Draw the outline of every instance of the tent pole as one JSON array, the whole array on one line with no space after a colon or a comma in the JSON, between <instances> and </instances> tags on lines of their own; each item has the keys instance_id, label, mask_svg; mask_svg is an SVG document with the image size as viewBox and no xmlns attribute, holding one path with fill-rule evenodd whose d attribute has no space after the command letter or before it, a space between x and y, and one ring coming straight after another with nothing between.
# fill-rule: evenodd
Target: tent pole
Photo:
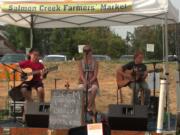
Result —
<instances>
[{"instance_id":1,"label":"tent pole","mask_svg":"<svg viewBox=\"0 0 180 135\"><path fill-rule=\"evenodd\" d=\"M164 121L166 123L168 131L170 128L170 114L167 112L169 111L168 104L168 87L169 83L168 76L169 75L168 70L168 30L167 17L167 13L165 13L163 27L162 25L163 39L163 70L164 68L163 74L163 78L160 80L163 82L160 86L162 87L163 94L162 92L161 98L159 95L159 105L160 105L158 109L158 114L157 127L157 131L158 133L162 133L163 125ZM164 116L166 116L166 119L164 119ZM161 102L161 106L160 104Z\"/></svg>"},{"instance_id":2,"label":"tent pole","mask_svg":"<svg viewBox=\"0 0 180 135\"><path fill-rule=\"evenodd\" d=\"M165 16L165 30L164 28L165 32L165 70L164 68L165 72L164 70L166 81L167 79L166 94L166 102L165 109L167 113L167 129L170 130L170 119L169 106L168 101L169 103L169 74L168 59L168 49L169 51L168 42L168 17L167 19L168 13L166 13Z\"/></svg>"},{"instance_id":3,"label":"tent pole","mask_svg":"<svg viewBox=\"0 0 180 135\"><path fill-rule=\"evenodd\" d=\"M176 30L175 34L175 38L176 54L177 58L176 65L177 69L176 70L176 104L177 102L176 107L177 107L176 112L177 110L176 119L176 132L179 133L180 131L180 97L179 99L180 91L180 58L179 60L180 54L180 50L178 44L177 38L179 38L179 33L177 33L177 24L178 26L177 22L175 26L175 32Z\"/></svg>"},{"instance_id":4,"label":"tent pole","mask_svg":"<svg viewBox=\"0 0 180 135\"><path fill-rule=\"evenodd\" d=\"M162 38L163 52L163 78L165 78L165 59L166 61L165 52L165 24L163 22L162 27Z\"/></svg>"},{"instance_id":5,"label":"tent pole","mask_svg":"<svg viewBox=\"0 0 180 135\"><path fill-rule=\"evenodd\" d=\"M31 17L30 28L30 48L33 48L34 38L34 24L33 15L31 13Z\"/></svg>"},{"instance_id":6,"label":"tent pole","mask_svg":"<svg viewBox=\"0 0 180 135\"><path fill-rule=\"evenodd\" d=\"M168 30L167 17L167 12L165 15L165 30L164 28L165 32L164 31L165 35L165 42L164 40L165 44L165 73L164 71L165 75L166 79L167 79L169 74L168 69L168 49L169 51L168 42Z\"/></svg>"},{"instance_id":7,"label":"tent pole","mask_svg":"<svg viewBox=\"0 0 180 135\"><path fill-rule=\"evenodd\" d=\"M175 39L176 53L177 58L176 65L176 98L177 108L177 112L180 112L180 97L179 99L180 91L180 61L179 56L180 54L178 45L177 40L177 35L179 37L177 34L177 22L175 25Z\"/></svg>"}]
</instances>

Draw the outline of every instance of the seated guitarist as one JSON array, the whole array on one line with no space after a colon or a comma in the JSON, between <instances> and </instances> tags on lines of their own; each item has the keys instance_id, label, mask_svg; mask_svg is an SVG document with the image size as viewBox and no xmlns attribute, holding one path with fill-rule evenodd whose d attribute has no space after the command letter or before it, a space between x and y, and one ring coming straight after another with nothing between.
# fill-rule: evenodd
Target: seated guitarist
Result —
<instances>
[{"instance_id":1,"label":"seated guitarist","mask_svg":"<svg viewBox=\"0 0 180 135\"><path fill-rule=\"evenodd\" d=\"M25 98L25 99L27 102L31 102L33 101L31 96L31 92L32 88L35 88L37 92L38 97L40 102L44 102L44 88L42 80L43 79L42 76L44 73L44 66L43 64L39 62L39 52L37 50L33 49L31 49L29 53L29 60L22 61L16 64L22 69L27 68L31 68L33 72L34 71L38 71L40 72L36 72L38 73L33 75L33 79L32 80L27 82L23 82L21 85L21 89L22 93Z\"/></svg>"},{"instance_id":2,"label":"seated guitarist","mask_svg":"<svg viewBox=\"0 0 180 135\"><path fill-rule=\"evenodd\" d=\"M44 102L45 93L44 92L44 88L42 80L43 78L42 76L46 74L44 70L44 66L43 64L39 62L39 52L35 49L31 49L29 52L29 56L28 60L22 61L18 63L16 63L17 67L18 68L23 69L27 68L31 68L33 72L36 71L37 71L37 74L33 74L33 77L31 81L26 81L22 83L20 87L21 87L21 91L23 95L25 98L25 103L30 102L34 101L33 100L31 96L32 94L32 88L34 88L36 89L39 100L39 102ZM23 114L23 120L25 123L25 111ZM24 109L26 112L26 105L23 107L25 107Z\"/></svg>"},{"instance_id":3,"label":"seated guitarist","mask_svg":"<svg viewBox=\"0 0 180 135\"><path fill-rule=\"evenodd\" d=\"M140 90L143 90L144 95L144 105L148 105L149 104L150 96L150 90L148 89L148 85L145 80L147 76L147 69L146 65L142 63L144 58L144 56L143 52L139 51L137 51L134 55L134 61L128 63L124 65L117 70L117 81L118 87L123 87L127 85L133 90L134 94L132 98L132 103L137 104L141 104L141 102L139 98L139 94Z\"/></svg>"}]
</instances>

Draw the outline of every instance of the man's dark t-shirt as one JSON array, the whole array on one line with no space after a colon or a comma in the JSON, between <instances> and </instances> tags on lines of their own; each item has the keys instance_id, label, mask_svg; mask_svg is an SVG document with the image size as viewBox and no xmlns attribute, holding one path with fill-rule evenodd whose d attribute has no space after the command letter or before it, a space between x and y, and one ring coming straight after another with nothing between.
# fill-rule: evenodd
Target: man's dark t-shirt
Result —
<instances>
[{"instance_id":1,"label":"man's dark t-shirt","mask_svg":"<svg viewBox=\"0 0 180 135\"><path fill-rule=\"evenodd\" d=\"M135 62L133 61L131 62L130 62L126 64L123 66L122 67L123 71L128 70L133 70L137 72L138 72L138 74L143 76L145 71L147 70L147 69L146 65L142 63L140 64L135 64Z\"/></svg>"}]
</instances>

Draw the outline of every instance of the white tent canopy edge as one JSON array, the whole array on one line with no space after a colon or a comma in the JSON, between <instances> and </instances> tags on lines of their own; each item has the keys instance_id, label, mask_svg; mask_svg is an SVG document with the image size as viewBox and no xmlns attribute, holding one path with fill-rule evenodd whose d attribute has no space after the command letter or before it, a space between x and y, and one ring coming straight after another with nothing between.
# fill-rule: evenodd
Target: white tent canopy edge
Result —
<instances>
[{"instance_id":1,"label":"white tent canopy edge","mask_svg":"<svg viewBox=\"0 0 180 135\"><path fill-rule=\"evenodd\" d=\"M173 23L178 22L178 10L176 10L168 0L134 0L133 3L132 11L124 12L105 13L87 14L39 14L31 13L33 14L26 13L28 14L18 13L19 14L13 13L8 13L1 11L0 14L0 21L1 21L8 24L17 25L17 26L30 28L31 27L32 19L33 21L33 27L36 28L56 28L77 27L87 27L108 26L114 26L135 25L151 25L160 24L164 23L165 14L167 13L167 17L168 23ZM10 0L1 0L1 4L6 1L12 1ZM53 3L55 1L49 0L45 1L47 2L51 2ZM36 0L36 2L45 2L41 0L40 0ZM19 2L24 1L25 0L15 0ZM34 2L34 0L28 0L28 2Z\"/></svg>"}]
</instances>

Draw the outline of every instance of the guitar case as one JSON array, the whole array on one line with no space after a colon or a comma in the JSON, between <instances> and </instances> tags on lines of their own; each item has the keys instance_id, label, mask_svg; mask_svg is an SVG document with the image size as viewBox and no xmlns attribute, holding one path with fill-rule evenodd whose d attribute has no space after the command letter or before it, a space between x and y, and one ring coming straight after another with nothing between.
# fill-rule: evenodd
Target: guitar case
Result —
<instances>
[{"instance_id":1,"label":"guitar case","mask_svg":"<svg viewBox=\"0 0 180 135\"><path fill-rule=\"evenodd\" d=\"M15 87L9 90L9 93L8 93L12 100L15 101L25 101L25 99L22 94L20 85L19 87Z\"/></svg>"}]
</instances>

